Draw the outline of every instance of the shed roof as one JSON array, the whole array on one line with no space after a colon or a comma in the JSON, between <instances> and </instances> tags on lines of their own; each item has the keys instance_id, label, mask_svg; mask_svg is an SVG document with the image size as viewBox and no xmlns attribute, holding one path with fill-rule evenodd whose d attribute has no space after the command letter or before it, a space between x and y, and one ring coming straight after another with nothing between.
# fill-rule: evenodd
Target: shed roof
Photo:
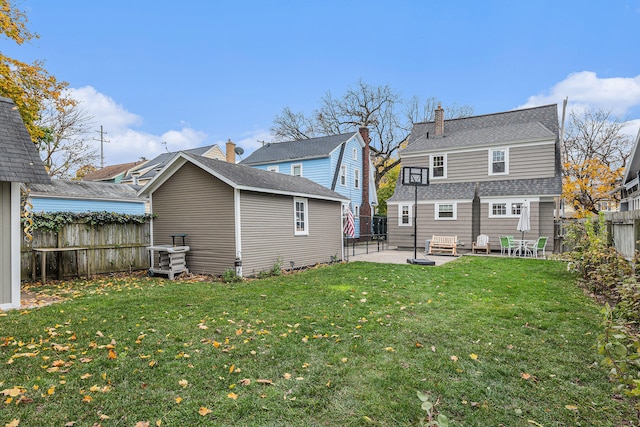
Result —
<instances>
[{"instance_id":1,"label":"shed roof","mask_svg":"<svg viewBox=\"0 0 640 427\"><path fill-rule=\"evenodd\" d=\"M360 132L350 132L348 133L319 137L302 140L273 143L268 143L255 151L240 163L246 165L254 165L277 162L298 160L328 157L333 150L359 133Z\"/></svg>"},{"instance_id":2,"label":"shed roof","mask_svg":"<svg viewBox=\"0 0 640 427\"><path fill-rule=\"evenodd\" d=\"M36 147L33 143L15 104L10 98L0 97L0 181L19 182L46 183L50 181Z\"/></svg>"},{"instance_id":3,"label":"shed roof","mask_svg":"<svg viewBox=\"0 0 640 427\"><path fill-rule=\"evenodd\" d=\"M236 189L276 194L283 194L329 200L344 201L349 199L337 193L306 178L267 171L240 164L236 164L181 152L146 185L139 194L146 195L151 193L186 162L191 162Z\"/></svg>"},{"instance_id":4,"label":"shed roof","mask_svg":"<svg viewBox=\"0 0 640 427\"><path fill-rule=\"evenodd\" d=\"M48 184L29 184L28 187L31 191L31 195L37 197L54 197L61 198L115 200L146 201L137 195L136 189L131 186L120 184L103 182L85 181L77 181L54 179Z\"/></svg>"},{"instance_id":5,"label":"shed roof","mask_svg":"<svg viewBox=\"0 0 640 427\"><path fill-rule=\"evenodd\" d=\"M453 147L467 147L515 142L522 142L546 139L557 140L559 127L558 123L557 104L469 117L445 120L444 125L444 134L435 136L435 122L416 123L409 136L407 147L400 153L403 155Z\"/></svg>"}]
</instances>

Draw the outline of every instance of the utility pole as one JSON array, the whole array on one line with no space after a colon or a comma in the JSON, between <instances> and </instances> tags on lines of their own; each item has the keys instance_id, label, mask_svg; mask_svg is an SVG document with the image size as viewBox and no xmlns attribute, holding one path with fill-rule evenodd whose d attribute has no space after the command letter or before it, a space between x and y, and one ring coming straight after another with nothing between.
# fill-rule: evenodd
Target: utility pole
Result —
<instances>
[{"instance_id":1,"label":"utility pole","mask_svg":"<svg viewBox=\"0 0 640 427\"><path fill-rule=\"evenodd\" d=\"M106 142L107 143L111 141L107 140L105 140L103 135L107 134L107 132L103 130L103 126L101 124L99 133L100 135L100 140L99 138L100 144L100 150L101 168L104 168L104 143ZM94 138L94 140L98 140L96 139Z\"/></svg>"}]
</instances>

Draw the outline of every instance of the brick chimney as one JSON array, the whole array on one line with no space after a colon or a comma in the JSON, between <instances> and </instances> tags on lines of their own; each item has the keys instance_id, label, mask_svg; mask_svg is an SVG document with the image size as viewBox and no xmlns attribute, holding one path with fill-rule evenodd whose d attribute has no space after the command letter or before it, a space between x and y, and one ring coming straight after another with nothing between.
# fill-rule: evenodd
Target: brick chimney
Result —
<instances>
[{"instance_id":1,"label":"brick chimney","mask_svg":"<svg viewBox=\"0 0 640 427\"><path fill-rule=\"evenodd\" d=\"M229 139L226 143L226 161L230 163L234 163L235 165L235 152L236 144L234 143Z\"/></svg>"},{"instance_id":2,"label":"brick chimney","mask_svg":"<svg viewBox=\"0 0 640 427\"><path fill-rule=\"evenodd\" d=\"M443 135L444 133L444 111L442 108L440 103L438 103L438 107L435 111L435 134L436 136Z\"/></svg>"},{"instance_id":3,"label":"brick chimney","mask_svg":"<svg viewBox=\"0 0 640 427\"><path fill-rule=\"evenodd\" d=\"M370 171L369 167L370 163L370 145L369 129L366 127L359 128L359 132L363 139L365 144L362 151L362 174L361 178L362 192L362 203L360 207L360 236L369 236L372 232L372 216L371 207L369 203L369 198L370 194L369 183Z\"/></svg>"}]
</instances>

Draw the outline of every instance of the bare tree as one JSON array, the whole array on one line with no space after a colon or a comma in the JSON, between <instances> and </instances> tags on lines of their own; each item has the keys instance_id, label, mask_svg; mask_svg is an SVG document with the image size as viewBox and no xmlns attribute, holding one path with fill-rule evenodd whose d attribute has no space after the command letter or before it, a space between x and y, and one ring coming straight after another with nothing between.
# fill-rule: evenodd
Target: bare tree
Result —
<instances>
[{"instance_id":1,"label":"bare tree","mask_svg":"<svg viewBox=\"0 0 640 427\"><path fill-rule=\"evenodd\" d=\"M277 141L306 139L319 136L340 134L356 130L364 125L370 129L371 142L370 147L374 155L375 183L378 187L381 179L399 163L398 151L405 143L414 122L430 120L437 103L436 98L429 98L422 104L416 96L407 102L387 85L374 87L360 80L355 87L349 87L342 97L335 98L328 91L320 101L320 107L309 116L305 116L302 112L294 114L289 107L284 108L281 115L276 116L271 131ZM446 113L448 118L470 115L473 110L470 106L454 107Z\"/></svg>"},{"instance_id":2,"label":"bare tree","mask_svg":"<svg viewBox=\"0 0 640 427\"><path fill-rule=\"evenodd\" d=\"M584 216L590 213L598 213L600 202L613 200L617 202L618 196L615 189L621 177L628 158L631 152L632 142L631 138L621 133L624 123L621 117L612 115L610 111L606 111L601 110L588 110L581 114L572 112L567 125L562 148L563 162L563 196L566 202L574 208L578 216Z\"/></svg>"},{"instance_id":3,"label":"bare tree","mask_svg":"<svg viewBox=\"0 0 640 427\"><path fill-rule=\"evenodd\" d=\"M76 169L92 164L97 161L98 155L91 145L89 137L92 117L88 116L74 100L61 108L50 103L42 112L37 125L43 130L43 136L38 139L36 144L40 152L41 157L50 176L61 178L72 178Z\"/></svg>"}]
</instances>

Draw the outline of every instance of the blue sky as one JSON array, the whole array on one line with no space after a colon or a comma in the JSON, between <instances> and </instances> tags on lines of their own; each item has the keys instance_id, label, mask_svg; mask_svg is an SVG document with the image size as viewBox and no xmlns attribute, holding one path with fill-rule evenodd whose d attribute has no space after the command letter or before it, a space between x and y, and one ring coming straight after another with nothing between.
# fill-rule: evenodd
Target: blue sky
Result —
<instances>
[{"instance_id":1,"label":"blue sky","mask_svg":"<svg viewBox=\"0 0 640 427\"><path fill-rule=\"evenodd\" d=\"M639 44L640 0L613 0L609 2L582 0L491 1L327 0L148 1L22 0L15 4L27 13L29 28L41 37L20 47L3 40L2 53L24 61L43 60L49 72L67 83L93 120L96 132L102 124L110 141L104 148L106 165L153 157L167 149L171 151L234 140L249 153L260 145L259 140L271 140L269 131L275 117L285 107L310 113L318 107L320 98L328 91L337 97L361 80L373 86L387 85L405 97L436 97L446 104L472 105L475 114L487 114L521 107L556 103L569 96L569 108L605 108L630 121L625 131L634 137L640 124L640 63Z\"/></svg>"}]
</instances>

